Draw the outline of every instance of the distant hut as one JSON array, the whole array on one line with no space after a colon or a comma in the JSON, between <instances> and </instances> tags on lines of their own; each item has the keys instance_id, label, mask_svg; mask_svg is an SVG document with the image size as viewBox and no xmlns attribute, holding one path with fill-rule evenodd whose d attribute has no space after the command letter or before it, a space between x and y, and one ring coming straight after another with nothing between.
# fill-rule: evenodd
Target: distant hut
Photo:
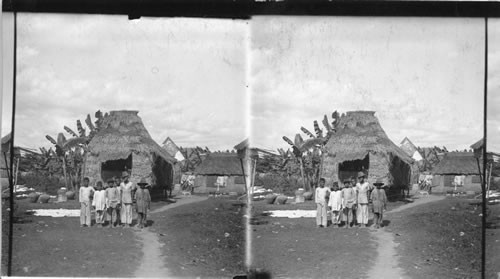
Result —
<instances>
[{"instance_id":1,"label":"distant hut","mask_svg":"<svg viewBox=\"0 0 500 279\"><path fill-rule=\"evenodd\" d=\"M168 138L163 142L162 148L171 156L174 157L177 161L178 162L174 164L174 174L173 183L176 184L180 184L181 180L181 165L185 158L182 153L181 150L170 137L166 137Z\"/></svg>"},{"instance_id":2,"label":"distant hut","mask_svg":"<svg viewBox=\"0 0 500 279\"><path fill-rule=\"evenodd\" d=\"M217 188L216 184L218 177L225 177L225 187L219 188L220 192L227 193L232 192L245 193L245 185L241 163L236 153L210 153L203 161L200 165L199 164L193 172L196 177L194 185L194 193L206 193L215 192Z\"/></svg>"},{"instance_id":3,"label":"distant hut","mask_svg":"<svg viewBox=\"0 0 500 279\"><path fill-rule=\"evenodd\" d=\"M455 181L462 181L461 185L457 185L457 191L470 191L481 192L481 180L479 174L478 164L473 152L449 152L444 154L443 159L433 168L431 172L433 174L432 187L432 193L441 193L451 191L455 189Z\"/></svg>"},{"instance_id":4,"label":"distant hut","mask_svg":"<svg viewBox=\"0 0 500 279\"><path fill-rule=\"evenodd\" d=\"M86 168L85 175L90 177L91 181L100 180L105 181L114 176L121 177L123 171L129 171L131 181L137 183L141 178L145 178L148 182L161 189L167 189L171 187L174 174L173 164L177 161L170 155L153 140L143 124L142 120L138 115L138 111L111 111L109 115L104 119L101 128L91 141L89 145L90 152L86 159Z\"/></svg>"},{"instance_id":5,"label":"distant hut","mask_svg":"<svg viewBox=\"0 0 500 279\"><path fill-rule=\"evenodd\" d=\"M327 181L327 185L331 185L335 181L341 181L346 178L355 177L358 172L364 171L367 176L369 183L373 183L377 178L381 179L394 190L406 189L411 183L411 177L412 173L411 166L414 160L397 146L389 139L379 123L374 111L350 111L340 117L337 130L329 139L325 147L322 175Z\"/></svg>"}]
</instances>

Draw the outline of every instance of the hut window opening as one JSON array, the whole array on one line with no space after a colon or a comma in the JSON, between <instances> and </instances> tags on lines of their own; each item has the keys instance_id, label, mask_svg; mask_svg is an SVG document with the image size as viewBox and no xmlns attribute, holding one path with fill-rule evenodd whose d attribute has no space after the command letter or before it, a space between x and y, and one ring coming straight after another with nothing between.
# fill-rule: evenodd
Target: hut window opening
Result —
<instances>
[{"instance_id":1,"label":"hut window opening","mask_svg":"<svg viewBox=\"0 0 500 279\"><path fill-rule=\"evenodd\" d=\"M109 179L113 177L122 177L123 170L124 171L128 171L132 169L132 154L131 154L125 159L113 160L107 161L101 164L101 177L103 181L107 181Z\"/></svg>"},{"instance_id":2,"label":"hut window opening","mask_svg":"<svg viewBox=\"0 0 500 279\"><path fill-rule=\"evenodd\" d=\"M356 178L358 173L361 171L365 171L369 169L369 154L367 154L364 159L361 160L345 161L339 164L338 172L339 181L343 181L345 179L352 178Z\"/></svg>"}]
</instances>

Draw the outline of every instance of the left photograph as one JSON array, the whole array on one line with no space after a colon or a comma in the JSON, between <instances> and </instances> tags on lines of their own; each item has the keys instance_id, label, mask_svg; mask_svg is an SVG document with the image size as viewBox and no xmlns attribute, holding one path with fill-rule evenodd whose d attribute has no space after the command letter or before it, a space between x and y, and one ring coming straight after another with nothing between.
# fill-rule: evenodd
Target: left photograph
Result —
<instances>
[{"instance_id":1,"label":"left photograph","mask_svg":"<svg viewBox=\"0 0 500 279\"><path fill-rule=\"evenodd\" d=\"M22 14L2 13L3 79L1 119L2 275L66 277L230 277L245 273L245 225L244 220L247 183L246 164L241 148L248 138L246 124L246 49L248 38L248 22L243 20L164 18L142 18L130 20L125 16Z\"/></svg>"}]
</instances>

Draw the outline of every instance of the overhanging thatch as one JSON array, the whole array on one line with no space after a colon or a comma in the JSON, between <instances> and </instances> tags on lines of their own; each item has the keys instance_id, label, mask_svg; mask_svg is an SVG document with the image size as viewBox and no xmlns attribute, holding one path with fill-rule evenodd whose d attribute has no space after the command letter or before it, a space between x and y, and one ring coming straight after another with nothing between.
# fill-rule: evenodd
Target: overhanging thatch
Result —
<instances>
[{"instance_id":1,"label":"overhanging thatch","mask_svg":"<svg viewBox=\"0 0 500 279\"><path fill-rule=\"evenodd\" d=\"M101 162L113 160L125 159L132 153L138 153L149 154L153 153L170 163L174 163L176 160L164 150L153 140L143 124L142 120L138 115L138 111L111 111L109 115L104 119L101 129L93 138L89 145L92 156L96 156Z\"/></svg>"},{"instance_id":2,"label":"overhanging thatch","mask_svg":"<svg viewBox=\"0 0 500 279\"><path fill-rule=\"evenodd\" d=\"M194 174L199 175L206 175L229 176L242 176L243 174L240 160L236 153L210 153L206 158L194 171Z\"/></svg>"},{"instance_id":3,"label":"overhanging thatch","mask_svg":"<svg viewBox=\"0 0 500 279\"><path fill-rule=\"evenodd\" d=\"M436 165L432 171L433 174L444 175L479 175L479 171L477 161L472 152L450 152L445 154L442 160Z\"/></svg>"},{"instance_id":4,"label":"overhanging thatch","mask_svg":"<svg viewBox=\"0 0 500 279\"><path fill-rule=\"evenodd\" d=\"M375 115L375 111L352 111L346 113L346 115L340 118L337 132L333 134L326 145L326 149L328 153L335 157L335 161L342 162L346 161L363 160L368 153L391 154L398 157L406 163L411 164L414 160L391 141L386 134Z\"/></svg>"}]
</instances>

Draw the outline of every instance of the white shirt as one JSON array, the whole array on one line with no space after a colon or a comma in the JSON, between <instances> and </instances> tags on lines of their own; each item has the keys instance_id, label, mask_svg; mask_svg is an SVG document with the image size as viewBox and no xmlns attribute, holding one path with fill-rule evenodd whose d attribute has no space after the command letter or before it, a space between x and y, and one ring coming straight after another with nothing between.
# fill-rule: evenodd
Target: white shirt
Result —
<instances>
[{"instance_id":1,"label":"white shirt","mask_svg":"<svg viewBox=\"0 0 500 279\"><path fill-rule=\"evenodd\" d=\"M367 204L368 202L368 191L372 189L372 188L368 182L364 182L363 184L357 183L356 186L356 190L358 193L358 198L357 202L360 203L364 204L363 203Z\"/></svg>"},{"instance_id":2,"label":"white shirt","mask_svg":"<svg viewBox=\"0 0 500 279\"><path fill-rule=\"evenodd\" d=\"M326 197L330 195L329 194L330 190L328 188L324 187L323 188L317 187L319 188L316 188L315 202L317 203L324 204L326 203Z\"/></svg>"},{"instance_id":3,"label":"white shirt","mask_svg":"<svg viewBox=\"0 0 500 279\"><path fill-rule=\"evenodd\" d=\"M82 202L90 202L90 199L91 193L95 191L93 187L89 186L85 187L80 187L79 194L79 201Z\"/></svg>"}]
</instances>

